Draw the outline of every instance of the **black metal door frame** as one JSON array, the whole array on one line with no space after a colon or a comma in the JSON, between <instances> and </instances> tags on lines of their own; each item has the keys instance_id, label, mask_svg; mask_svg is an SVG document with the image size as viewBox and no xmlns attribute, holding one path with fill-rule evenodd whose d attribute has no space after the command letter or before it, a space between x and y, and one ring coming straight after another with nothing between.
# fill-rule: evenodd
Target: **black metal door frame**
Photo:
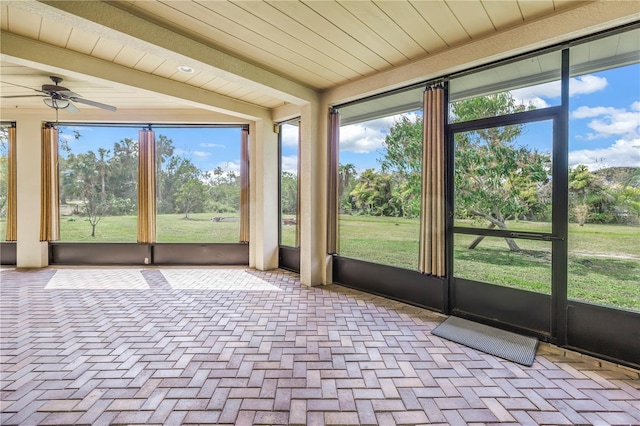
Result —
<instances>
[{"instance_id":1,"label":"black metal door frame","mask_svg":"<svg viewBox=\"0 0 640 426\"><path fill-rule=\"evenodd\" d=\"M564 107L560 106L452 124L448 125L447 156L447 227L451 232L447 233L447 257L450 280L449 291L449 313L537 336L544 340L563 345L566 330L566 242L567 232L566 219L567 209L560 200L565 199L567 190L566 179L561 178L567 174L567 138L562 136L566 129L562 119ZM455 134L485 128L545 121L551 120L553 126L552 137L553 141L552 162L552 232L512 231L458 227L454 227L454 194ZM456 278L453 251L454 234L462 234L542 241L547 241L551 246L552 259L551 296L466 279Z\"/></svg>"}]
</instances>

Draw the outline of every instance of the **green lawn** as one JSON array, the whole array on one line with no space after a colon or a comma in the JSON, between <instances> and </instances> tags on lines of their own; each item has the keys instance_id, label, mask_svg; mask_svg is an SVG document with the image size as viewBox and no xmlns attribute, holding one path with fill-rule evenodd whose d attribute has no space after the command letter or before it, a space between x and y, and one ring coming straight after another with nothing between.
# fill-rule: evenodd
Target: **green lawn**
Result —
<instances>
[{"instance_id":1,"label":"green lawn","mask_svg":"<svg viewBox=\"0 0 640 426\"><path fill-rule=\"evenodd\" d=\"M587 224L582 227L570 223L569 232L568 294L570 298L600 304L640 311L640 227L613 225ZM466 248L476 236L456 234L454 238L454 276L547 294L551 293L551 246L549 242L518 240L522 253L511 253L502 238L485 238L473 251ZM340 219L340 254L349 257L411 269L417 269L419 224L417 220L363 217L342 215ZM549 228L548 224L520 222L516 225L519 230L538 232Z\"/></svg>"},{"instance_id":2,"label":"green lawn","mask_svg":"<svg viewBox=\"0 0 640 426\"><path fill-rule=\"evenodd\" d=\"M172 214L158 215L156 219L157 242L184 242L207 243L238 242L240 225L238 214L196 213L189 215L189 219L185 219L183 214ZM91 237L91 226L86 218L71 216L63 216L60 220L60 241L67 242L137 242L137 216L113 216L105 217L97 224L95 237ZM221 218L215 222L214 218Z\"/></svg>"}]
</instances>

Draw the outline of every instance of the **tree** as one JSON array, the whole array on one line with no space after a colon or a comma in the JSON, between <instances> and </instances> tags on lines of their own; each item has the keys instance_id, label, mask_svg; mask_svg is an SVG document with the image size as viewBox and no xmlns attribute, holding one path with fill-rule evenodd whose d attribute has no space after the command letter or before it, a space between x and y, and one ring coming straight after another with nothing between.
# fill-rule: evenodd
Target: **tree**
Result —
<instances>
[{"instance_id":1,"label":"tree","mask_svg":"<svg viewBox=\"0 0 640 426\"><path fill-rule=\"evenodd\" d=\"M346 213L351 213L352 211L353 205L350 193L352 191L356 181L357 175L356 169L354 165L350 163L346 164L339 164L338 169L338 183L339 205L339 211Z\"/></svg>"},{"instance_id":2,"label":"tree","mask_svg":"<svg viewBox=\"0 0 640 426\"><path fill-rule=\"evenodd\" d=\"M551 165L550 156L525 146L519 146L517 140L523 130L522 125L508 125L455 134L455 166L454 170L456 214L460 217L470 216L487 220L489 226L508 231L507 221L525 216L531 213L531 196L548 184L550 175ZM523 111L526 107L517 103L509 93L501 93L465 100L452 104L452 112L454 116L463 121L494 115L501 115ZM513 239L505 238L511 251L521 251ZM469 248L474 248L481 239L477 239Z\"/></svg>"},{"instance_id":3,"label":"tree","mask_svg":"<svg viewBox=\"0 0 640 426\"><path fill-rule=\"evenodd\" d=\"M582 226L588 221L597 222L610 222L614 221L613 204L615 196L611 194L602 178L589 170L587 166L580 164L569 171L570 210L575 220Z\"/></svg>"},{"instance_id":4,"label":"tree","mask_svg":"<svg viewBox=\"0 0 640 426\"><path fill-rule=\"evenodd\" d=\"M167 160L173 156L175 148L173 145L173 141L164 135L159 135L155 142L156 164L156 180L157 204L158 212L163 213L168 210L165 201L165 197L167 181L165 174L164 165L167 161Z\"/></svg>"},{"instance_id":5,"label":"tree","mask_svg":"<svg viewBox=\"0 0 640 426\"><path fill-rule=\"evenodd\" d=\"M352 197L357 208L365 214L377 216L392 216L394 211L391 201L392 199L392 178L390 174L378 173L373 169L367 169L362 173L350 194Z\"/></svg>"},{"instance_id":6,"label":"tree","mask_svg":"<svg viewBox=\"0 0 640 426\"><path fill-rule=\"evenodd\" d=\"M196 166L189 159L172 157L169 168L174 170L175 204L176 212L184 213L184 219L189 219L189 213L202 209L209 198L209 193L207 185L204 182L209 176Z\"/></svg>"},{"instance_id":7,"label":"tree","mask_svg":"<svg viewBox=\"0 0 640 426\"><path fill-rule=\"evenodd\" d=\"M117 198L124 198L129 199L137 205L138 156L138 142L126 137L120 141L115 143L113 147L113 155L110 161L110 173L107 180L107 187L112 188L113 195Z\"/></svg>"},{"instance_id":8,"label":"tree","mask_svg":"<svg viewBox=\"0 0 640 426\"><path fill-rule=\"evenodd\" d=\"M87 218L91 226L91 237L95 237L95 231L98 224L109 208L107 201L101 190L101 182L100 161L93 151L88 151L90 152L77 154L69 154L66 162L68 168L64 180L66 186L65 190L70 192L70 196L78 198L82 201L82 212Z\"/></svg>"},{"instance_id":9,"label":"tree","mask_svg":"<svg viewBox=\"0 0 640 426\"><path fill-rule=\"evenodd\" d=\"M394 177L392 191L397 202L399 216L409 216L414 217L420 214L421 181L422 171L422 149L423 117L417 116L414 122L404 114L392 126L383 144L386 149L384 158L381 163L383 172L392 173Z\"/></svg>"},{"instance_id":10,"label":"tree","mask_svg":"<svg viewBox=\"0 0 640 426\"><path fill-rule=\"evenodd\" d=\"M281 205L282 213L287 214L297 214L298 198L298 180L296 175L290 172L284 171L283 170L281 178Z\"/></svg>"}]
</instances>

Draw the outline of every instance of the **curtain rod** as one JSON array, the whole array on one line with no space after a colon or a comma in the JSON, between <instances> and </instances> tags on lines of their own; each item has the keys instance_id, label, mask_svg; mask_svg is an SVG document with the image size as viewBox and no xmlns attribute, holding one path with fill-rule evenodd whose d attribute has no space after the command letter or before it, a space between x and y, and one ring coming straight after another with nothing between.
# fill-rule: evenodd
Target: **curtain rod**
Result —
<instances>
[{"instance_id":1,"label":"curtain rod","mask_svg":"<svg viewBox=\"0 0 640 426\"><path fill-rule=\"evenodd\" d=\"M84 127L109 127L132 128L142 128L146 129L161 128L232 128L249 129L249 124L199 124L195 123L175 124L168 124L160 123L158 124L148 123L90 123L84 122L80 123L74 122L45 122L45 125Z\"/></svg>"}]
</instances>

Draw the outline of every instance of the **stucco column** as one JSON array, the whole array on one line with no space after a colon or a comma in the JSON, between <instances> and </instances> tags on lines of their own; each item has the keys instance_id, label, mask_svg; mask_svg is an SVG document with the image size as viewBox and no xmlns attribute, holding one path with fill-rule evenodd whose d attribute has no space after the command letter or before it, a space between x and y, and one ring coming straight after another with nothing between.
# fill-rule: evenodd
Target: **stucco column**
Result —
<instances>
[{"instance_id":1,"label":"stucco column","mask_svg":"<svg viewBox=\"0 0 640 426\"><path fill-rule=\"evenodd\" d=\"M39 241L40 221L41 166L41 120L34 117L24 117L16 120L17 144L17 228L16 263L18 268L38 268L48 266L48 243Z\"/></svg>"},{"instance_id":2,"label":"stucco column","mask_svg":"<svg viewBox=\"0 0 640 426\"><path fill-rule=\"evenodd\" d=\"M278 137L274 130L274 122L267 120L258 120L250 125L249 143L250 147L250 255L249 266L262 270L276 269L278 265L278 210L279 206L278 193Z\"/></svg>"},{"instance_id":3,"label":"stucco column","mask_svg":"<svg viewBox=\"0 0 640 426\"><path fill-rule=\"evenodd\" d=\"M299 178L300 192L300 218L300 280L303 285L312 286L326 283L326 191L327 186L326 179L326 143L326 130L322 131L326 126L326 117L322 120L322 113L317 102L307 104L301 108L301 136L299 158L301 174Z\"/></svg>"}]
</instances>

